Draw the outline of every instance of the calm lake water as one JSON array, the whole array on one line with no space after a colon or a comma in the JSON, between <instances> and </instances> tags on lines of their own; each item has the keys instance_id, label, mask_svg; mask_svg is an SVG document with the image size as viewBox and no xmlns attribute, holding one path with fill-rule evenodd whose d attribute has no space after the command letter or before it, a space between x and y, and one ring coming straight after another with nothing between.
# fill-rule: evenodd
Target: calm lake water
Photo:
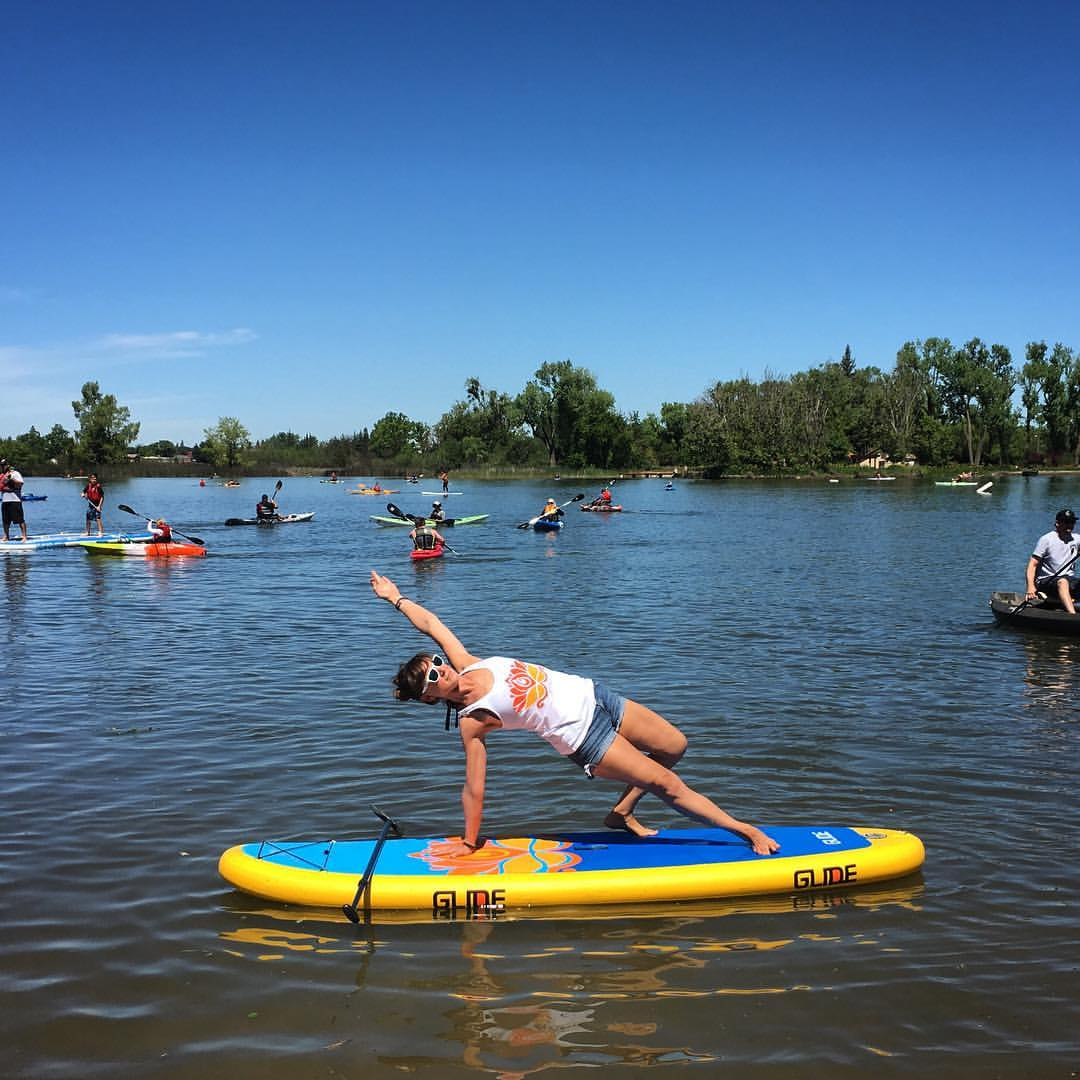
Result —
<instances>
[{"instance_id":1,"label":"calm lake water","mask_svg":"<svg viewBox=\"0 0 1080 1080\"><path fill-rule=\"evenodd\" d=\"M450 534L460 555L413 566L406 532L368 521L385 503L309 479L285 481L282 511L317 511L313 523L270 530L223 528L225 517L248 516L271 481L246 480L239 489L148 479L108 487L107 528L138 524L114 508L123 502L207 540L206 560L91 559L79 549L0 556L6 695L0 799L0 1019L5 1075L222 1077L525 1076L546 1070L623 1066L616 1076L690 1069L698 1076L1077 1076L1078 713L1080 643L995 628L986 601L993 588L1021 588L1026 558L1059 507L1080 504L1080 479L999 479L989 494L903 481L677 483L621 481L614 492L630 513L601 517L570 509L561 535L515 530L550 495L567 500L581 484L454 482L453 513L491 513L488 523ZM885 886L804 897L602 911L558 910L476 923L384 922L354 928L339 913L278 907L234 892L215 873L220 852L235 843L265 838L374 835L373 801L416 836L460 831L461 747L436 710L393 703L388 678L424 641L368 588L372 566L441 614L473 652L518 655L593 676L671 717L691 738L683 774L728 810L758 824L865 824L910 829L927 844L924 872ZM613 796L526 734L493 737L485 825L491 834L598 825ZM32 532L82 527L78 482L29 479L27 489L50 497L25 507ZM677 826L677 815L646 799L642 819ZM415 513L431 502L404 484L396 503Z\"/></svg>"}]
</instances>

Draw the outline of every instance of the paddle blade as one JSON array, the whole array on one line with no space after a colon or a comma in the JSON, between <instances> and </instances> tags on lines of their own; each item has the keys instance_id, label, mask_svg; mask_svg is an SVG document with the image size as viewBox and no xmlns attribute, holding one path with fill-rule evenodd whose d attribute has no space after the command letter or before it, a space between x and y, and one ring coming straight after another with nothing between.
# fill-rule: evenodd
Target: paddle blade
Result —
<instances>
[{"instance_id":1,"label":"paddle blade","mask_svg":"<svg viewBox=\"0 0 1080 1080\"><path fill-rule=\"evenodd\" d=\"M135 511L130 507L125 504L118 504L118 509L120 510L136 516L140 516L142 515L137 515Z\"/></svg>"},{"instance_id":2,"label":"paddle blade","mask_svg":"<svg viewBox=\"0 0 1080 1080\"><path fill-rule=\"evenodd\" d=\"M399 508L395 504L388 502L386 505L387 511L392 515L405 520L412 520L409 515L407 515Z\"/></svg>"}]
</instances>

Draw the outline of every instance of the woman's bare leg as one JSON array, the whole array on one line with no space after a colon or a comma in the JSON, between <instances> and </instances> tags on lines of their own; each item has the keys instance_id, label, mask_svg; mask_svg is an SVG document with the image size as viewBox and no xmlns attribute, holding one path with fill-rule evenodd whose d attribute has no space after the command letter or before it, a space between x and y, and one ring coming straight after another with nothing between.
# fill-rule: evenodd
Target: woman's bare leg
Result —
<instances>
[{"instance_id":1,"label":"woman's bare leg","mask_svg":"<svg viewBox=\"0 0 1080 1080\"><path fill-rule=\"evenodd\" d=\"M683 815L714 826L726 829L747 839L756 854L766 855L779 849L779 844L757 828L734 818L709 799L692 789L675 773L638 749L619 734L593 772L596 776L626 783L629 791L638 789L655 795Z\"/></svg>"},{"instance_id":2,"label":"woman's bare leg","mask_svg":"<svg viewBox=\"0 0 1080 1080\"><path fill-rule=\"evenodd\" d=\"M619 734L643 754L670 770L674 768L685 752L688 742L680 730L655 711L628 699L625 706ZM656 835L657 830L642 825L634 816L634 809L646 791L640 787L632 785L626 787L604 820L605 827L616 829L623 829L635 835L644 837Z\"/></svg>"}]
</instances>

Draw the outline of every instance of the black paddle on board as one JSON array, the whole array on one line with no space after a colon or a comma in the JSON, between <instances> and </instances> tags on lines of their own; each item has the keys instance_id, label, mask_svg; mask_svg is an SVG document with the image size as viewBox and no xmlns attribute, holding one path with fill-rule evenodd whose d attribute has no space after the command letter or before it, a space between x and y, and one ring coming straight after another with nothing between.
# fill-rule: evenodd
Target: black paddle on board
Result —
<instances>
[{"instance_id":1,"label":"black paddle on board","mask_svg":"<svg viewBox=\"0 0 1080 1080\"><path fill-rule=\"evenodd\" d=\"M543 515L538 515L529 520L518 524L515 528L524 529L529 528L537 523ZM559 505L559 509L569 505L580 501L584 499L584 493L579 493L571 499L566 502Z\"/></svg>"},{"instance_id":2,"label":"black paddle on board","mask_svg":"<svg viewBox=\"0 0 1080 1080\"><path fill-rule=\"evenodd\" d=\"M183 533L176 529L170 526L170 531L174 534L198 546L205 546L205 541L201 538ZM130 507L124 504L118 504L118 509L143 519L149 522L158 520L139 513Z\"/></svg>"},{"instance_id":3,"label":"black paddle on board","mask_svg":"<svg viewBox=\"0 0 1080 1080\"><path fill-rule=\"evenodd\" d=\"M401 830L397 823L372 803L370 809L384 822L383 827L373 849L367 865L359 882L357 890L352 903L343 905L342 909L347 918L355 924L359 924L360 918L357 907L368 888L379 856L388 835L392 833L396 836L402 836Z\"/></svg>"}]
</instances>

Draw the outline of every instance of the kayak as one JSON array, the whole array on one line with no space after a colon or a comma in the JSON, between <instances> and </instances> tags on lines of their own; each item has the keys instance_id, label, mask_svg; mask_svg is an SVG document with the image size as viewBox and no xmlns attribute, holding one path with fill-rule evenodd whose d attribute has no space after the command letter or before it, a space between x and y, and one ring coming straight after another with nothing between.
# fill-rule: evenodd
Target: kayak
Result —
<instances>
[{"instance_id":1,"label":"kayak","mask_svg":"<svg viewBox=\"0 0 1080 1080\"><path fill-rule=\"evenodd\" d=\"M431 549L420 549L414 548L410 553L410 557L414 560L423 560L437 558L442 556L444 549L443 545L438 545Z\"/></svg>"},{"instance_id":2,"label":"kayak","mask_svg":"<svg viewBox=\"0 0 1080 1080\"><path fill-rule=\"evenodd\" d=\"M20 496L22 502L43 501L47 500L48 496L47 495L25 494L25 493Z\"/></svg>"},{"instance_id":3,"label":"kayak","mask_svg":"<svg viewBox=\"0 0 1080 1080\"><path fill-rule=\"evenodd\" d=\"M65 533L44 534L32 537L25 541L15 540L0 543L0 551L28 551L55 548L75 547L88 540L100 542L130 542L151 541L155 535L147 531L145 532L128 534L120 533L106 533L97 537L91 537L84 533L77 534Z\"/></svg>"},{"instance_id":4,"label":"kayak","mask_svg":"<svg viewBox=\"0 0 1080 1080\"><path fill-rule=\"evenodd\" d=\"M236 889L275 902L328 908L356 902L357 883L377 856L378 860L363 898L363 911L418 910L429 912L432 919L482 917L534 907L676 902L736 896L776 894L799 897L826 890L870 884L912 874L924 863L924 845L917 836L902 830L830 824L765 827L781 848L771 856L756 855L743 838L719 828L665 829L646 839L622 833L553 831L533 836L488 838L480 849L466 855L450 854L460 844L451 837L392 838L385 841L330 839L265 841L234 846L220 856L218 871Z\"/></svg>"},{"instance_id":5,"label":"kayak","mask_svg":"<svg viewBox=\"0 0 1080 1080\"><path fill-rule=\"evenodd\" d=\"M1071 615L1056 603L1052 606L1041 601L1025 605L1025 595L1017 592L1001 591L992 593L989 602L995 619L999 625L1043 632L1080 636L1080 615Z\"/></svg>"},{"instance_id":6,"label":"kayak","mask_svg":"<svg viewBox=\"0 0 1080 1080\"><path fill-rule=\"evenodd\" d=\"M549 531L559 531L563 526L563 520L551 521L538 520L533 523L532 528L536 531L540 532Z\"/></svg>"},{"instance_id":7,"label":"kayak","mask_svg":"<svg viewBox=\"0 0 1080 1080\"><path fill-rule=\"evenodd\" d=\"M611 504L607 505L582 505L579 509L584 512L611 513L622 512L623 507L619 504Z\"/></svg>"},{"instance_id":8,"label":"kayak","mask_svg":"<svg viewBox=\"0 0 1080 1080\"><path fill-rule=\"evenodd\" d=\"M158 558L163 557L200 557L206 554L206 547L178 541L127 542L123 541L107 542L84 540L79 543L89 554Z\"/></svg>"},{"instance_id":9,"label":"kayak","mask_svg":"<svg viewBox=\"0 0 1080 1080\"><path fill-rule=\"evenodd\" d=\"M897 477L889 476L877 476L873 477L867 477L866 480L874 482L886 482L895 481Z\"/></svg>"},{"instance_id":10,"label":"kayak","mask_svg":"<svg viewBox=\"0 0 1080 1080\"><path fill-rule=\"evenodd\" d=\"M388 494L400 493L400 489L382 489L376 490L368 488L364 489L357 489L349 491L348 494L353 495L357 495L376 496Z\"/></svg>"},{"instance_id":11,"label":"kayak","mask_svg":"<svg viewBox=\"0 0 1080 1080\"><path fill-rule=\"evenodd\" d=\"M265 519L261 520L257 518L248 519L230 518L225 521L225 526L235 526L250 525L268 527L273 525L295 523L310 521L315 515L313 511L305 513L284 515L271 519Z\"/></svg>"},{"instance_id":12,"label":"kayak","mask_svg":"<svg viewBox=\"0 0 1080 1080\"><path fill-rule=\"evenodd\" d=\"M948 481L939 481L935 482L935 486L965 487L978 485L978 481L959 481L952 480Z\"/></svg>"},{"instance_id":13,"label":"kayak","mask_svg":"<svg viewBox=\"0 0 1080 1080\"><path fill-rule=\"evenodd\" d=\"M437 521L430 518L425 519L425 525L439 527L451 527L474 524L478 524L488 519L489 514L481 514L452 518L447 518ZM371 515L369 519L383 525L389 525L413 527L415 523L412 520L380 515Z\"/></svg>"}]
</instances>

